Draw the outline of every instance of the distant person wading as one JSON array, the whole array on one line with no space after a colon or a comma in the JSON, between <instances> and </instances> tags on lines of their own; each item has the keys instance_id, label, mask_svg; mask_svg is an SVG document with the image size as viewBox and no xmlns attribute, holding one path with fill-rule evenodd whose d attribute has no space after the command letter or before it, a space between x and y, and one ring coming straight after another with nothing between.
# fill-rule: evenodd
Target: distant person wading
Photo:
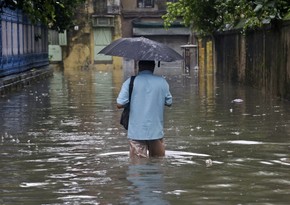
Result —
<instances>
[{"instance_id":1,"label":"distant person wading","mask_svg":"<svg viewBox=\"0 0 290 205\"><path fill-rule=\"evenodd\" d=\"M164 106L171 106L172 102L172 98L167 81L162 77L153 74L155 66L155 61L139 61L139 72L135 79L131 99L131 106L128 130L128 136L130 148L130 157L148 157L147 151L149 151L149 157L160 157L165 156L165 147L163 138L164 136L163 128ZM117 99L117 108L123 108L125 104L129 102L129 89L130 77L123 84Z\"/></svg>"}]
</instances>

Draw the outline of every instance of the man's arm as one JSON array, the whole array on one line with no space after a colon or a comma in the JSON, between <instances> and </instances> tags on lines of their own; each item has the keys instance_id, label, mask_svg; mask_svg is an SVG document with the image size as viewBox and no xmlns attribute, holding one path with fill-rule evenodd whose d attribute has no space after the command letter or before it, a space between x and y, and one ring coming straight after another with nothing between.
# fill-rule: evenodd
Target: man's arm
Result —
<instances>
[{"instance_id":1,"label":"man's arm","mask_svg":"<svg viewBox=\"0 0 290 205\"><path fill-rule=\"evenodd\" d=\"M117 101L117 108L120 109L125 107L125 106L129 101L129 88L130 78L128 79L124 82L122 86L119 94L116 101Z\"/></svg>"},{"instance_id":2,"label":"man's arm","mask_svg":"<svg viewBox=\"0 0 290 205\"><path fill-rule=\"evenodd\" d=\"M169 89L169 85L166 81L166 89L165 102L165 106L166 106L170 107L172 104L172 96Z\"/></svg>"}]
</instances>

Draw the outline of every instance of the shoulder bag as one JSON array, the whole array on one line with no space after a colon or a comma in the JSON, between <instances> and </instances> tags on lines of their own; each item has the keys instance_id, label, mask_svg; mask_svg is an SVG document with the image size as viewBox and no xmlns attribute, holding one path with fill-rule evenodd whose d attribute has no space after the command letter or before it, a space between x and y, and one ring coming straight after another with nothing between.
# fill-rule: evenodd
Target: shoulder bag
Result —
<instances>
[{"instance_id":1,"label":"shoulder bag","mask_svg":"<svg viewBox=\"0 0 290 205\"><path fill-rule=\"evenodd\" d=\"M128 129L129 119L130 109L130 105L131 97L133 89L134 81L136 76L131 76L129 87L129 101L124 107L124 109L121 116L120 123L127 131Z\"/></svg>"}]
</instances>

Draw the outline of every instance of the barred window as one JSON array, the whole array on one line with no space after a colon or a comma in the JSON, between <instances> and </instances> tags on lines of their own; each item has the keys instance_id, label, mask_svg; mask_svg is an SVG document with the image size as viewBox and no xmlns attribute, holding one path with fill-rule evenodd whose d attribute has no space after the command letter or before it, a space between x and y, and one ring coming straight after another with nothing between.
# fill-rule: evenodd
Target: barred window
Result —
<instances>
[{"instance_id":1,"label":"barred window","mask_svg":"<svg viewBox=\"0 0 290 205\"><path fill-rule=\"evenodd\" d=\"M24 32L23 28L23 24L19 24L19 54L23 54L24 52L23 34Z\"/></svg>"},{"instance_id":2,"label":"barred window","mask_svg":"<svg viewBox=\"0 0 290 205\"><path fill-rule=\"evenodd\" d=\"M153 8L154 6L154 0L137 0L137 8Z\"/></svg>"},{"instance_id":3,"label":"barred window","mask_svg":"<svg viewBox=\"0 0 290 205\"><path fill-rule=\"evenodd\" d=\"M8 45L7 41L8 43L7 38L8 34L7 33L7 22L3 20L2 19L1 25L2 23L2 55L7 55L8 53Z\"/></svg>"}]
</instances>

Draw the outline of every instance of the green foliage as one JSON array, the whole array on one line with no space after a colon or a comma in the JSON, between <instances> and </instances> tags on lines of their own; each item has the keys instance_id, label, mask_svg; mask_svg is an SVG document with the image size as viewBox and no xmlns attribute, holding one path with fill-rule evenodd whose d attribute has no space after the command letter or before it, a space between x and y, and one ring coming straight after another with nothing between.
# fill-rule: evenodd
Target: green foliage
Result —
<instances>
[{"instance_id":1,"label":"green foliage","mask_svg":"<svg viewBox=\"0 0 290 205\"><path fill-rule=\"evenodd\" d=\"M74 24L72 18L75 12L77 7L81 4L85 2L85 0L0 0L0 8L21 9L25 13L26 13L33 23L40 22L48 26L52 29L60 31L64 30L68 28Z\"/></svg>"},{"instance_id":2,"label":"green foliage","mask_svg":"<svg viewBox=\"0 0 290 205\"><path fill-rule=\"evenodd\" d=\"M216 0L180 0L175 3L167 2L167 13L163 16L165 27L168 27L175 21L179 18L183 18L183 22L187 26L193 26L193 28L206 33L210 33L213 32L219 21L217 12L214 7Z\"/></svg>"},{"instance_id":3,"label":"green foliage","mask_svg":"<svg viewBox=\"0 0 290 205\"><path fill-rule=\"evenodd\" d=\"M180 0L175 3L167 3L167 13L163 16L165 28L169 26L180 17L182 19L184 24L193 28L203 34L210 34L217 31L222 31L237 28L242 28L244 32L248 29L254 29L260 27L265 24L276 22L282 20L290 11L290 0Z\"/></svg>"},{"instance_id":4,"label":"green foliage","mask_svg":"<svg viewBox=\"0 0 290 205\"><path fill-rule=\"evenodd\" d=\"M286 14L288 15L285 15L284 19L286 20L290 20L290 11Z\"/></svg>"}]
</instances>

